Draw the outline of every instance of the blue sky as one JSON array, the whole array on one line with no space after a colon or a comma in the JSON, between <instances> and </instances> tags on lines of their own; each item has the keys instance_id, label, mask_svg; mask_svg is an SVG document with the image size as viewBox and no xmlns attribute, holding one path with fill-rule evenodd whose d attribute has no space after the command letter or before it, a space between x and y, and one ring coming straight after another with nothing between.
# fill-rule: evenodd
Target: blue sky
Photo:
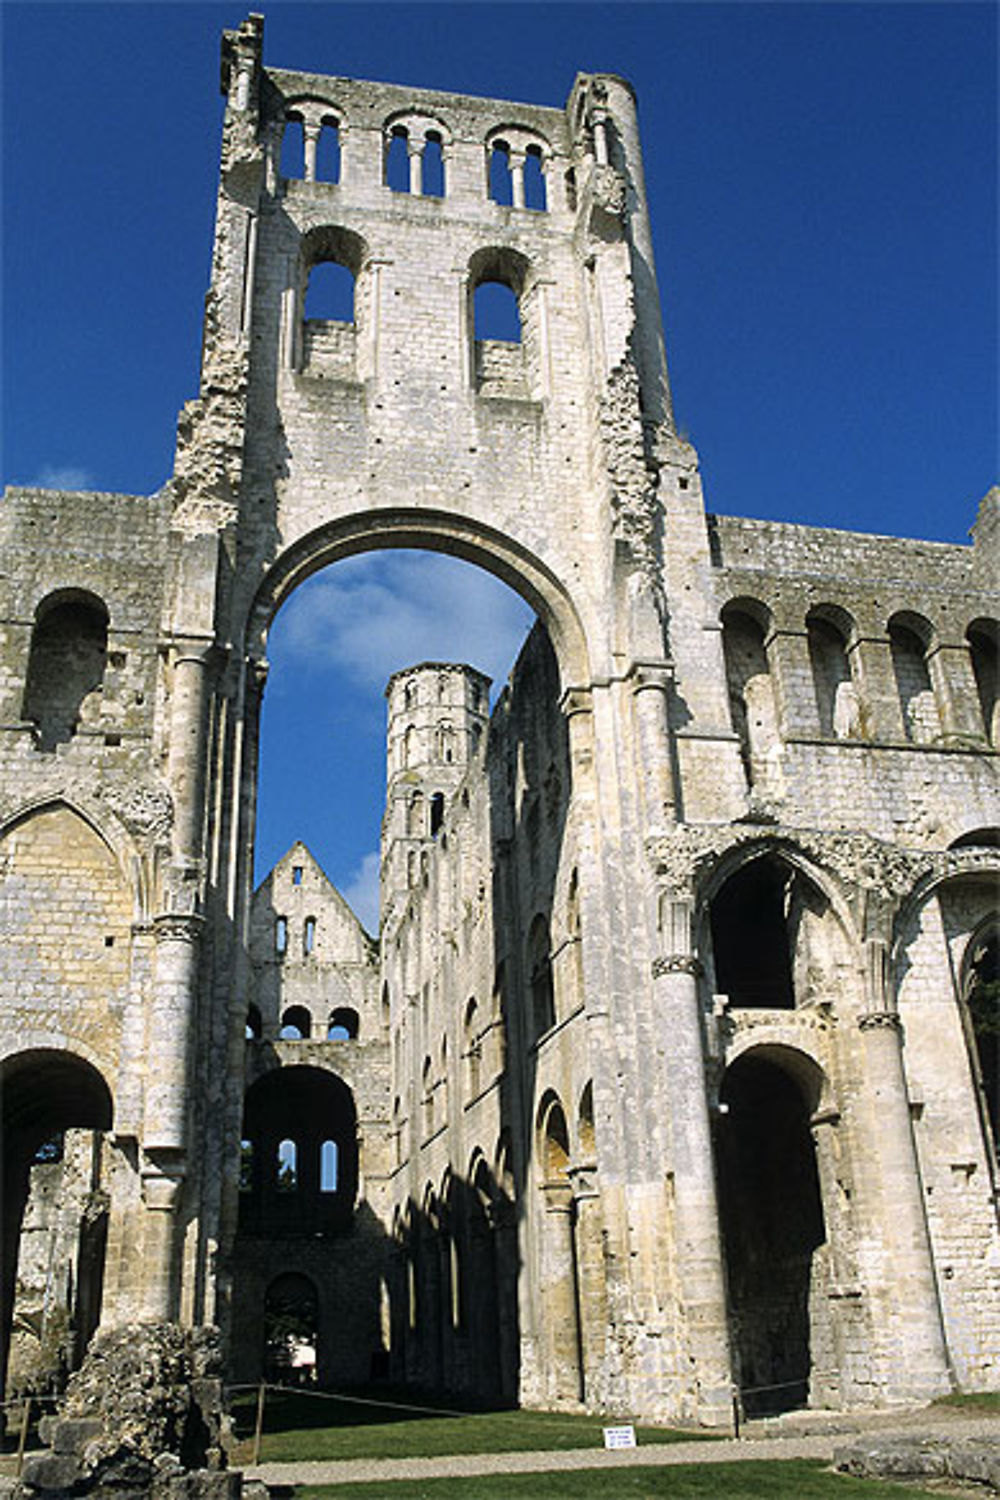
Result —
<instances>
[{"instance_id":1,"label":"blue sky","mask_svg":"<svg viewBox=\"0 0 1000 1500\"><path fill-rule=\"evenodd\" d=\"M263 4L267 63L559 104L578 70L620 71L636 85L677 420L700 450L709 508L725 512L963 541L979 499L997 475L997 11L977 4L503 4ZM170 474L177 409L196 392L201 307L208 276L219 134L218 35L246 13L239 5L44 3L0 5L3 53L3 479L150 493ZM342 888L358 892L370 871L383 790L379 674L404 663L415 640L427 656L484 655L478 664L502 677L527 619L519 602L433 558L436 620L421 617L422 584L412 556L379 554L322 575L279 616L266 708L261 850L268 862L301 833ZM378 617L378 649L367 650L356 620Z\"/></svg>"}]
</instances>

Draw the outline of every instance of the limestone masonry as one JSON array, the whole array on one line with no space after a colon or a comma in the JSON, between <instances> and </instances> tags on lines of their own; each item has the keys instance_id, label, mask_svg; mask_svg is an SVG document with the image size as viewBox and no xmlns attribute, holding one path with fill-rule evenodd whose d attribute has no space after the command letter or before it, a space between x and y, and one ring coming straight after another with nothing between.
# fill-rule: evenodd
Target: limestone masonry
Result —
<instances>
[{"instance_id":1,"label":"limestone masonry","mask_svg":"<svg viewBox=\"0 0 1000 1500\"><path fill-rule=\"evenodd\" d=\"M633 92L620 77L582 74L559 109L264 68L261 17L252 15L221 44L226 114L200 392L181 412L173 478L153 497L11 488L4 497L0 673L0 1076L3 1110L3 1324L8 1393L51 1389L80 1364L93 1334L105 1361L136 1322L167 1352L220 1329L228 1380L396 1381L503 1401L728 1425L736 1390L745 1410L884 1405L1000 1386L1000 1235L997 1191L998 489L984 499L968 547L706 515L695 452L673 426ZM495 708L475 664L418 662L389 681L379 935L370 938L301 842L252 890L259 719L271 619L303 578L351 553L399 546L433 548L482 565L521 592L539 619ZM479 320L484 285L507 299L512 335L494 338ZM335 313L312 310L324 277Z\"/></svg>"}]
</instances>

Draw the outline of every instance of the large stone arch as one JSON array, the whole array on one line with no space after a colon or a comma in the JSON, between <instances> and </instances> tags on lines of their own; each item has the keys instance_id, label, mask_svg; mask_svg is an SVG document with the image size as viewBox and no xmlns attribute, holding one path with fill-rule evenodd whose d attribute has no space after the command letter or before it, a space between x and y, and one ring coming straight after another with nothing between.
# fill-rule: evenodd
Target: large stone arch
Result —
<instances>
[{"instance_id":1,"label":"large stone arch","mask_svg":"<svg viewBox=\"0 0 1000 1500\"><path fill-rule=\"evenodd\" d=\"M18 1284L19 1244L26 1207L33 1189L33 1168L45 1161L39 1149L55 1139L60 1141L64 1132L75 1129L99 1132L111 1130L115 1109L112 1092L104 1072L76 1048L27 1045L23 1043L0 1061L0 1191L2 1195L0 1262L0 1392L5 1388L9 1345ZM82 1227L75 1226L76 1241L67 1225L59 1243L46 1247L50 1265L58 1256L72 1264L75 1305L65 1309L68 1317L77 1321L77 1359L82 1355L85 1338L93 1331L100 1309L100 1287L103 1276L103 1236L106 1231L106 1213L100 1227L99 1262L86 1272ZM82 1309L79 1299L84 1292L91 1305Z\"/></svg>"},{"instance_id":2,"label":"large stone arch","mask_svg":"<svg viewBox=\"0 0 1000 1500\"><path fill-rule=\"evenodd\" d=\"M444 552L482 567L518 592L543 620L555 648L563 688L589 682L588 650L581 616L568 588L552 569L523 544L484 523L454 511L398 507L371 510L340 517L296 540L281 554L269 570L247 611L246 646L249 654L264 656L267 633L276 612L298 585L315 572L343 558L373 550L416 548Z\"/></svg>"}]
</instances>

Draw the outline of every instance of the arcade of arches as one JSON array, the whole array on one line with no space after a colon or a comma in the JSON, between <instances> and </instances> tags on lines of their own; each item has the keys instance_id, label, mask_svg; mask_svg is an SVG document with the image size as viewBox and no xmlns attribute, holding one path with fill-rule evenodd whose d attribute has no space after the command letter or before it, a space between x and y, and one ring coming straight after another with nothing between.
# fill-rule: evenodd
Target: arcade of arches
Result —
<instances>
[{"instance_id":1,"label":"arcade of arches","mask_svg":"<svg viewBox=\"0 0 1000 1500\"><path fill-rule=\"evenodd\" d=\"M4 631L0 647L0 1077L4 1118L4 1344L8 1391L50 1389L84 1354L89 1334L143 1323L220 1327L231 1377L345 1383L387 1379L489 1399L729 1425L734 1383L747 1409L882 1406L1000 1385L1000 1234L996 1193L998 767L995 592L1000 490L984 498L968 547L901 540L707 514L696 453L673 426L634 97L620 78L581 73L564 108L518 105L264 68L260 16L223 37L226 118L200 394L182 412L174 476L151 497L10 488L1 509ZM338 558L422 546L479 564L516 589L538 619L491 711L485 674L464 660L407 663L388 682L378 933L368 933L301 840L252 888L260 724L271 620L300 582ZM475 323L480 285L504 287L520 338L494 339ZM311 273L332 264L348 273L348 301L306 306ZM302 132L301 178L281 140Z\"/></svg>"}]
</instances>

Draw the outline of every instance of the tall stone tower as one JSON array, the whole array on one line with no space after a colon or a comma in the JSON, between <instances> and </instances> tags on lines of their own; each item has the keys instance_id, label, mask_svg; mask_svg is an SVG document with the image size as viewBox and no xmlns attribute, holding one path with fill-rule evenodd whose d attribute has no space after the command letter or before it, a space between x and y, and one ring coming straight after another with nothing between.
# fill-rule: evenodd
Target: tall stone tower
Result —
<instances>
[{"instance_id":1,"label":"tall stone tower","mask_svg":"<svg viewBox=\"0 0 1000 1500\"><path fill-rule=\"evenodd\" d=\"M421 855L443 826L446 808L481 745L488 721L490 680L472 667L445 663L425 663L393 674L385 690L388 708L387 745L387 803L383 829L383 906L393 892L412 888L419 881Z\"/></svg>"}]
</instances>

